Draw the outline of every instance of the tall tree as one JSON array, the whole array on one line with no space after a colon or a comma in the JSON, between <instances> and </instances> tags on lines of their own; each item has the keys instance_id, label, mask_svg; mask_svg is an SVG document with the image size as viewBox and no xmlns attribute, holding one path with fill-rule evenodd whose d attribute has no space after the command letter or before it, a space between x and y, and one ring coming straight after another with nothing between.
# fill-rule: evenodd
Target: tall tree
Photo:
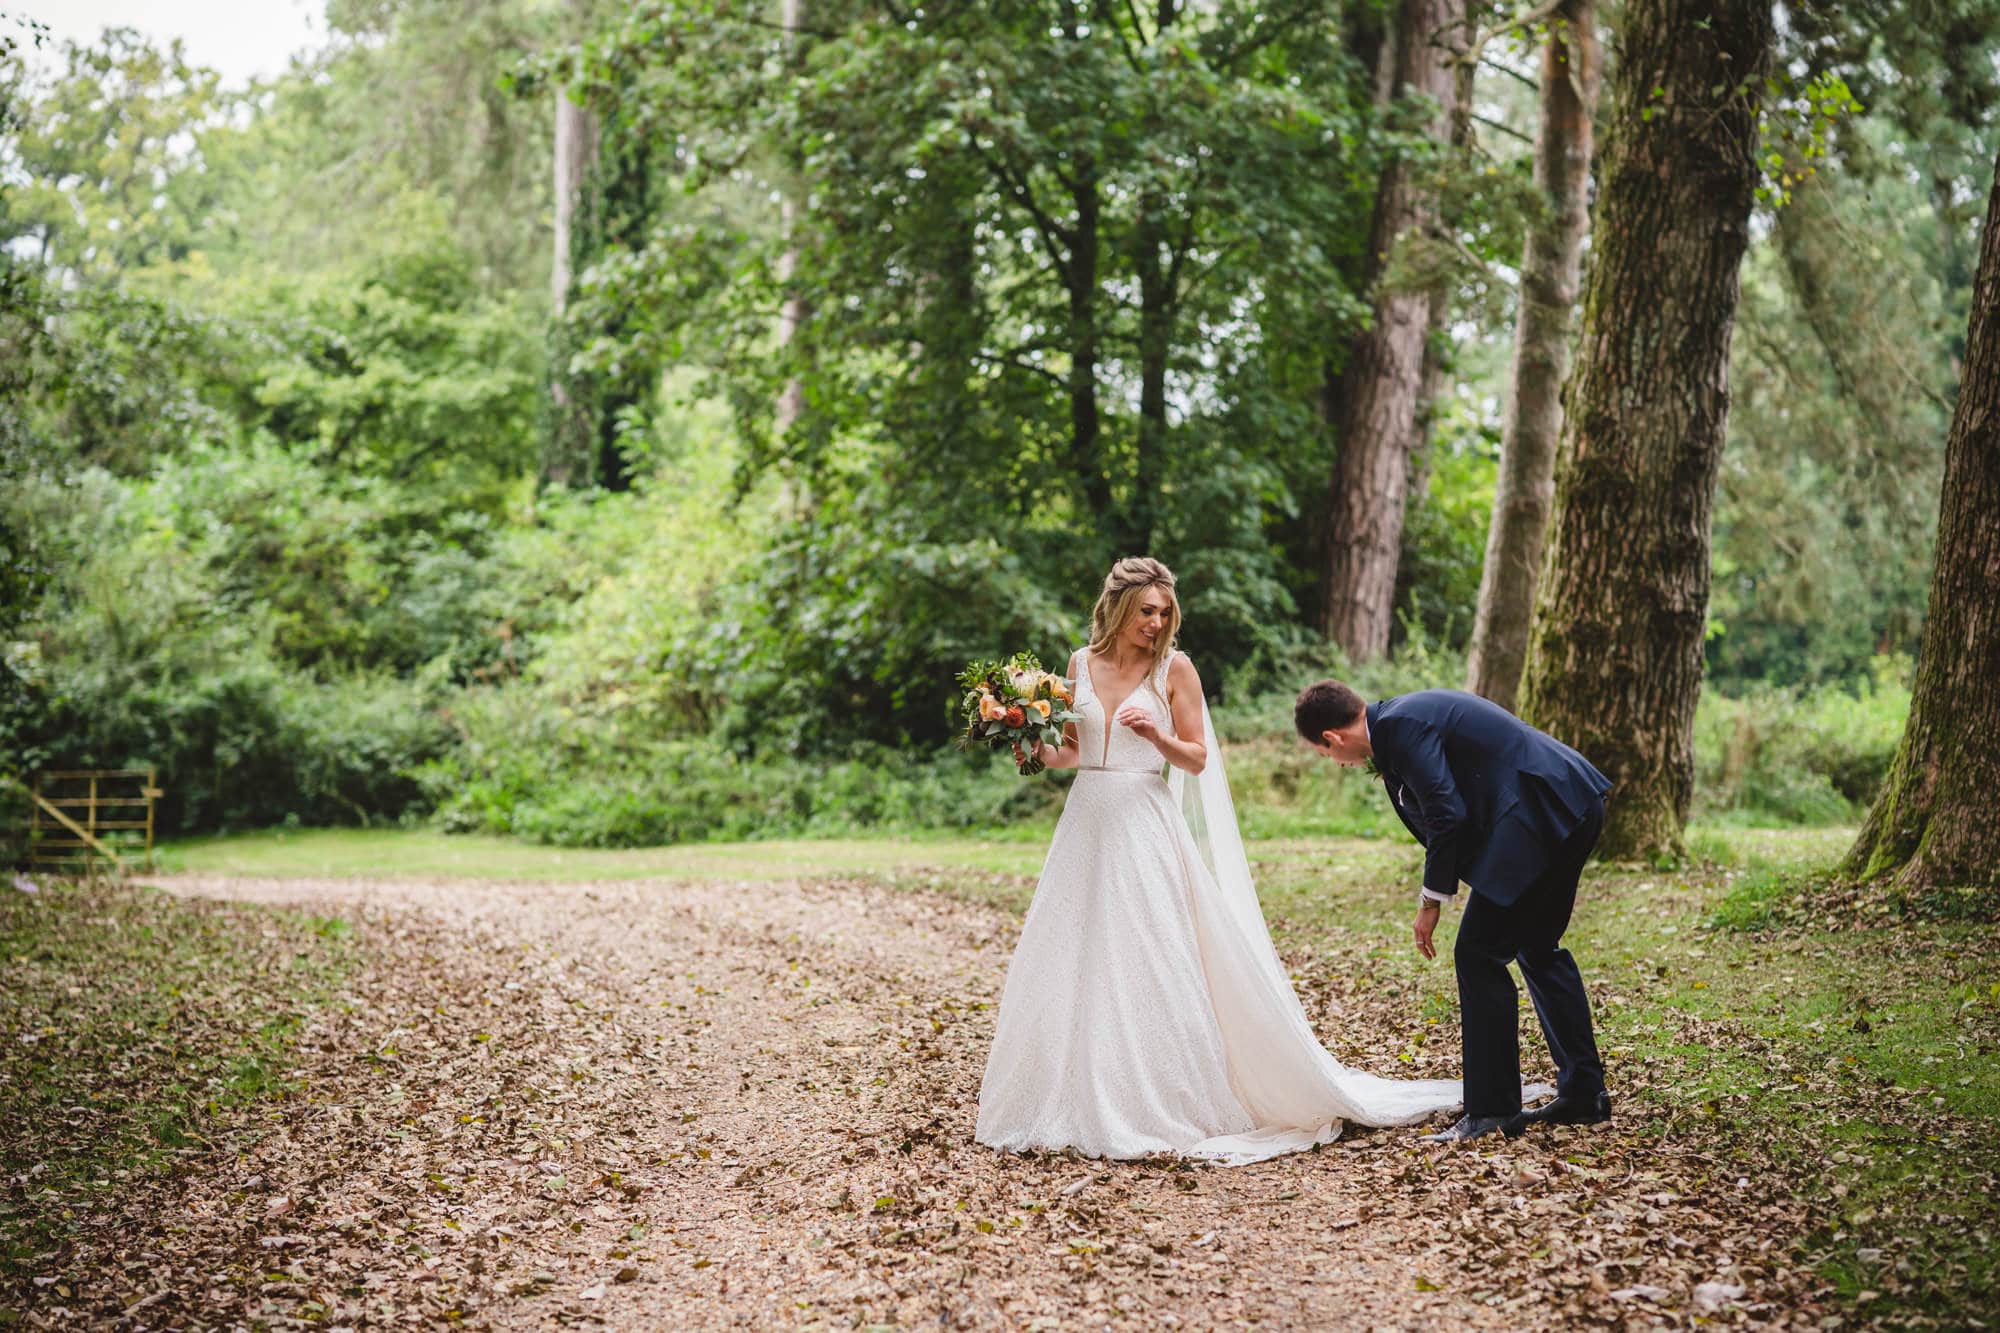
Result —
<instances>
[{"instance_id":1,"label":"tall tree","mask_svg":"<svg viewBox=\"0 0 2000 1333\"><path fill-rule=\"evenodd\" d=\"M2000 525L1993 516L2000 511L2000 162L1996 162L1996 177L1987 206L1969 322L1964 367L1947 444L1935 564L1921 654L1906 731L1881 792L1844 868L1861 877L1892 876L1901 886L2000 885L2000 821L1993 816L1993 793L2000 788Z\"/></svg>"},{"instance_id":2,"label":"tall tree","mask_svg":"<svg viewBox=\"0 0 2000 1333\"><path fill-rule=\"evenodd\" d=\"M909 684L1002 635L1046 644L1039 618L1057 590L1089 585L1106 558L1144 547L1175 562L1201 595L1199 652L1234 652L1285 632L1296 612L1269 524L1293 511L1293 486L1327 484L1305 386L1321 378L1317 344L1360 323L1343 263L1359 251L1374 171L1352 157L1371 137L1357 64L1339 42L1338 10L1320 0L1258 0L1106 6L1035 0L946 7L810 6L799 67L787 76L781 7L710 2L630 5L593 53L607 125L644 115L674 127L687 173L676 212L600 263L591 301L622 299L633 322L602 354L633 364L664 354L705 373L738 411L747 478L768 475L812 486L815 504L744 596L744 635L771 622L771 687L848 702L842 715L930 735L941 721ZM775 316L795 292L811 313L785 347L774 336ZM782 225L783 184L794 169L811 182L810 204ZM779 430L783 388L796 376L810 409L800 424ZM716 661L749 652L741 639L715 638ZM730 696L741 702L766 687L738 682Z\"/></svg>"},{"instance_id":3,"label":"tall tree","mask_svg":"<svg viewBox=\"0 0 2000 1333\"><path fill-rule=\"evenodd\" d=\"M1758 182L1759 108L1775 30L1769 3L1740 0L1633 0L1626 8L1615 101L1604 154L1579 343L1557 469L1555 504L1520 699L1522 717L1579 747L1616 783L1601 847L1612 856L1678 854L1693 790L1693 717L1701 685L1711 560L1711 517L1727 421L1729 351L1750 214Z\"/></svg>"},{"instance_id":4,"label":"tall tree","mask_svg":"<svg viewBox=\"0 0 2000 1333\"><path fill-rule=\"evenodd\" d=\"M586 478L595 448L595 414L589 409L587 389L570 370L569 337L561 326L568 306L578 242L577 224L589 167L597 153L595 116L583 103L580 92L564 80L554 87L555 112L553 150L553 237L551 271L551 307L555 325L553 341L557 354L551 357L551 434L542 470L548 480L565 484Z\"/></svg>"},{"instance_id":5,"label":"tall tree","mask_svg":"<svg viewBox=\"0 0 2000 1333\"><path fill-rule=\"evenodd\" d=\"M1326 634L1356 662L1386 653L1393 621L1395 585L1412 445L1418 420L1431 301L1426 292L1380 281L1397 244L1429 227L1435 208L1417 163L1399 155L1382 173L1367 251L1373 291L1371 322L1356 340L1329 398L1337 449L1326 524L1327 558L1323 616ZM1449 136L1458 92L1453 57L1466 46L1465 0L1402 0L1384 58L1392 62L1392 90L1429 97L1438 110L1430 131L1440 142Z\"/></svg>"},{"instance_id":6,"label":"tall tree","mask_svg":"<svg viewBox=\"0 0 2000 1333\"><path fill-rule=\"evenodd\" d=\"M1534 173L1544 210L1530 224L1523 257L1509 400L1503 428L1501 459L1469 661L1467 688L1509 708L1514 705L1527 652L1528 632L1554 487L1555 460L1562 427L1561 393L1569 370L1571 321L1580 279L1582 249L1588 226L1589 186L1600 63L1594 0L1562 0L1551 20L1542 60Z\"/></svg>"},{"instance_id":7,"label":"tall tree","mask_svg":"<svg viewBox=\"0 0 2000 1333\"><path fill-rule=\"evenodd\" d=\"M777 332L779 347L792 350L809 312L796 280L800 254L797 232L801 224L800 184L795 178L781 185L780 226L786 244L776 266L776 277L783 294ZM802 380L795 374L787 379L776 409L777 430L782 434L801 416L805 404ZM787 67L796 69L803 0L781 0L780 26L785 35Z\"/></svg>"}]
</instances>

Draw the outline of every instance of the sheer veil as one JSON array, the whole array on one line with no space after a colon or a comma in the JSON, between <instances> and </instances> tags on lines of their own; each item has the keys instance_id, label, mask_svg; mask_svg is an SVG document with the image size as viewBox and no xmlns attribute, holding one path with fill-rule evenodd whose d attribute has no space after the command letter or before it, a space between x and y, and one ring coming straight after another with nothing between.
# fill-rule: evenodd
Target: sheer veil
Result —
<instances>
[{"instance_id":1,"label":"sheer veil","mask_svg":"<svg viewBox=\"0 0 2000 1333\"><path fill-rule=\"evenodd\" d=\"M1201 864L1188 867L1198 943L1225 1049L1232 1087L1260 1129L1208 1140L1188 1153L1238 1165L1339 1137L1343 1119L1370 1125L1411 1124L1463 1100L1459 1080L1391 1080L1344 1067L1320 1044L1272 942L1257 896L1228 785L1222 751L1205 700L1202 712L1206 765L1198 776L1173 767L1168 789L1187 822Z\"/></svg>"}]
</instances>

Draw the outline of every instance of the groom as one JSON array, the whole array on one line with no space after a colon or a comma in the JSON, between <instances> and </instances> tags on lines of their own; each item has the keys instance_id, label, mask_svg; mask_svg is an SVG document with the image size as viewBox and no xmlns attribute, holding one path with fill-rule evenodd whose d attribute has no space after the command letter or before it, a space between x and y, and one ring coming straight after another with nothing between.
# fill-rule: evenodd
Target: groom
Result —
<instances>
[{"instance_id":1,"label":"groom","mask_svg":"<svg viewBox=\"0 0 2000 1333\"><path fill-rule=\"evenodd\" d=\"M1609 780L1575 751L1475 694L1428 689L1370 705L1341 681L1323 680L1302 690L1294 711L1301 739L1323 756L1349 766L1373 762L1399 815L1427 852L1414 940L1425 958L1436 957L1432 939L1442 904L1463 880L1471 889L1454 950L1464 1044L1465 1115L1456 1125L1425 1140L1454 1143L1500 1131L1513 1138L1531 1123L1592 1124L1610 1119L1610 1108L1581 974L1560 941L1570 919L1580 875L1602 830ZM1516 991L1506 966L1517 960L1558 1070L1557 1096L1539 1109L1522 1112Z\"/></svg>"}]
</instances>

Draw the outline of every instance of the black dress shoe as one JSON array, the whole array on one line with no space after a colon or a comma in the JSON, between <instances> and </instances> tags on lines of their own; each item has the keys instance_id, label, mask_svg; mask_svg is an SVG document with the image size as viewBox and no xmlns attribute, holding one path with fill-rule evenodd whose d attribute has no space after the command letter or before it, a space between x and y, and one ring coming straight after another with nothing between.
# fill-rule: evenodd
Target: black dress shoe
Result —
<instances>
[{"instance_id":1,"label":"black dress shoe","mask_svg":"<svg viewBox=\"0 0 2000 1333\"><path fill-rule=\"evenodd\" d=\"M1521 1113L1519 1120L1522 1125L1541 1124L1587 1125L1608 1122L1612 1114L1608 1093L1600 1090L1594 1096L1582 1097L1558 1096L1541 1107Z\"/></svg>"},{"instance_id":2,"label":"black dress shoe","mask_svg":"<svg viewBox=\"0 0 2000 1333\"><path fill-rule=\"evenodd\" d=\"M1449 1129L1420 1137L1421 1142L1442 1144L1460 1142L1500 1132L1510 1138L1519 1136L1518 1116L1476 1116L1467 1114Z\"/></svg>"}]
</instances>

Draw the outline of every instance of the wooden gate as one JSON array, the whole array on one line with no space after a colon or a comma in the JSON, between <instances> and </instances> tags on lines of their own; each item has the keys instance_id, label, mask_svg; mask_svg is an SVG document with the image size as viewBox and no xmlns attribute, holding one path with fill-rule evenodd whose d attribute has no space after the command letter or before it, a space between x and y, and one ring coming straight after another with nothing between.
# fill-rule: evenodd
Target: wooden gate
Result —
<instances>
[{"instance_id":1,"label":"wooden gate","mask_svg":"<svg viewBox=\"0 0 2000 1333\"><path fill-rule=\"evenodd\" d=\"M165 793L157 787L154 768L138 769L47 771L33 775L26 787L30 799L27 856L30 868L61 874L87 874L106 868L127 869L126 854L142 853L145 867L151 870L154 839L154 802Z\"/></svg>"}]
</instances>

